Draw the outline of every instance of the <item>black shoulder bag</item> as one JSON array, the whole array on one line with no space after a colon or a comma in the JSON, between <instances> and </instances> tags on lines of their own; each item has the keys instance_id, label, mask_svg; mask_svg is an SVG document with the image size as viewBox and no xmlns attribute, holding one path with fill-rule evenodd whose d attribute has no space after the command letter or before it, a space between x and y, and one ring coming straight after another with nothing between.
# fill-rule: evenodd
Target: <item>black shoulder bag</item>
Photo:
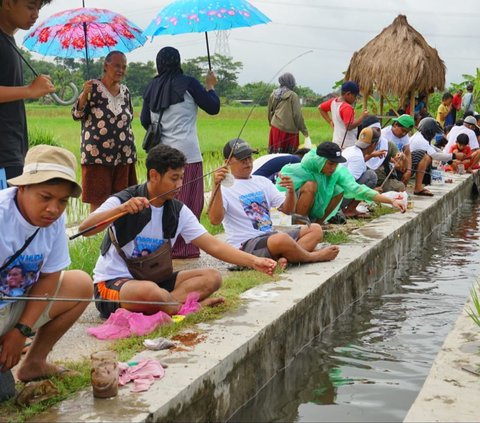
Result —
<instances>
[{"instance_id":1,"label":"black shoulder bag","mask_svg":"<svg viewBox=\"0 0 480 423\"><path fill-rule=\"evenodd\" d=\"M161 143L161 124L160 122L162 118L164 110L162 109L159 113L159 117L157 121L153 119L154 114L151 111L151 122L148 127L143 140L142 145L143 149L148 153L150 149Z\"/></svg>"},{"instance_id":2,"label":"black shoulder bag","mask_svg":"<svg viewBox=\"0 0 480 423\"><path fill-rule=\"evenodd\" d=\"M0 272L7 268L10 264L14 262L23 252L33 240L37 234L40 228L37 228L35 232L28 238L20 249L15 252L5 264L0 267Z\"/></svg>"}]
</instances>

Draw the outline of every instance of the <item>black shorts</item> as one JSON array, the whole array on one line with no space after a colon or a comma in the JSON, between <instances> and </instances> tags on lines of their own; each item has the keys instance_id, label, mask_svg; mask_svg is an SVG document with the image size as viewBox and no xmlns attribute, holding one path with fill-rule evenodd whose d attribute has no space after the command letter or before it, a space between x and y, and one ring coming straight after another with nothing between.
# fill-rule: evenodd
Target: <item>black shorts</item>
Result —
<instances>
[{"instance_id":1,"label":"black shorts","mask_svg":"<svg viewBox=\"0 0 480 423\"><path fill-rule=\"evenodd\" d=\"M127 282L133 280L128 278L114 278L114 279L99 282L94 285L94 291L95 299L102 299L109 300L109 302L96 302L95 304L97 309L103 318L108 318L110 314L115 312L120 307L120 291L122 286ZM176 280L179 272L173 272L171 276L163 281L156 284L161 288L171 293L175 288Z\"/></svg>"}]
</instances>

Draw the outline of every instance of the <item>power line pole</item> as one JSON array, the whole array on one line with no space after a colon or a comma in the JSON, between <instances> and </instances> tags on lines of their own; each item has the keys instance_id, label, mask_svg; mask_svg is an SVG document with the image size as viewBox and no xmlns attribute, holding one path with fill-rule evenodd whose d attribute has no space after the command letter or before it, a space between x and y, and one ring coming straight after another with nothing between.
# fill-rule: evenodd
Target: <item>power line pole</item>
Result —
<instances>
[{"instance_id":1,"label":"power line pole","mask_svg":"<svg viewBox=\"0 0 480 423\"><path fill-rule=\"evenodd\" d=\"M219 54L227 57L231 57L230 49L229 44L229 38L230 32L229 30L225 30L223 31L216 31L216 33L215 54Z\"/></svg>"}]
</instances>

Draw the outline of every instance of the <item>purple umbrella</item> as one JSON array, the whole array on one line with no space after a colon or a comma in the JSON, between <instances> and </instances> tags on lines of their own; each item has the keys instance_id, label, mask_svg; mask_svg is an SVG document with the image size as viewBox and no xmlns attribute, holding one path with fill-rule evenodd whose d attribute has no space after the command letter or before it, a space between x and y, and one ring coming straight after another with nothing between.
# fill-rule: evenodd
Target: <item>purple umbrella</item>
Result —
<instances>
[{"instance_id":1,"label":"purple umbrella","mask_svg":"<svg viewBox=\"0 0 480 423\"><path fill-rule=\"evenodd\" d=\"M209 68L211 69L209 45L207 32L217 30L226 30L241 27L247 27L270 22L269 18L245 0L176 0L163 8L144 31L142 35L149 36L153 36L169 34L172 35L194 32L204 32L206 39Z\"/></svg>"}]
</instances>

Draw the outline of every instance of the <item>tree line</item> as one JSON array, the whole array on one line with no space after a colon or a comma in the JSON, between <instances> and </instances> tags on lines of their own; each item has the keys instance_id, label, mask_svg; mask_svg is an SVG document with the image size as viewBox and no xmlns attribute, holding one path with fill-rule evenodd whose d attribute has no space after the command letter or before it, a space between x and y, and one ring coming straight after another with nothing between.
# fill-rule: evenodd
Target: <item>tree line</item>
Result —
<instances>
[{"instance_id":1,"label":"tree line","mask_svg":"<svg viewBox=\"0 0 480 423\"><path fill-rule=\"evenodd\" d=\"M256 82L248 83L242 86L238 81L239 75L243 67L243 63L226 56L216 54L211 57L211 63L218 80L215 90L225 103L233 103L239 100L250 100L261 106L267 105L269 95L279 84ZM68 99L71 94L68 85L72 81L81 92L84 81L94 78L101 78L103 70L103 58L90 60L87 67L85 60L55 58L53 62L44 60L34 60L29 51L21 50L24 56L40 74L46 74L51 76L60 97ZM157 73L155 64L152 60L147 62L129 62L126 75L123 82L129 89L135 99L141 98L148 83ZM208 56L201 56L186 60L182 64L182 68L185 74L194 77L203 83L208 67ZM305 105L318 105L324 97L307 87L297 86L294 91L305 101ZM24 79L26 83L31 82L34 77L31 71L25 65L24 70ZM49 101L44 99L40 101Z\"/></svg>"}]
</instances>

